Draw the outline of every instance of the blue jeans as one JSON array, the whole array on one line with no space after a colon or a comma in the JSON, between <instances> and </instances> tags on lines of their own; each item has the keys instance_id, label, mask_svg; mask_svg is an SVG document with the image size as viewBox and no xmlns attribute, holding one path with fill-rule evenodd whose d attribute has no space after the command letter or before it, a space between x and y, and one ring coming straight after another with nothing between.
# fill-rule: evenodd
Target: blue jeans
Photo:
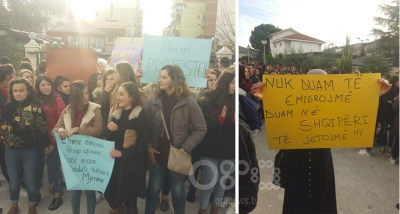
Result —
<instances>
[{"instance_id":1,"label":"blue jeans","mask_svg":"<svg viewBox=\"0 0 400 214\"><path fill-rule=\"evenodd\" d=\"M18 149L6 148L5 155L6 164L10 180L9 185L10 199L12 203L17 203L19 200L20 187L22 174L23 173L27 191L29 204L36 204L37 198L37 179L38 175L37 171L38 167L38 154L39 152L37 147L30 148L24 148Z\"/></svg>"},{"instance_id":2,"label":"blue jeans","mask_svg":"<svg viewBox=\"0 0 400 214\"><path fill-rule=\"evenodd\" d=\"M204 185L210 184L209 188L206 188L201 191L200 202L200 209L205 210L207 209L209 200L212 193L213 195L212 205L215 207L219 207L221 203L226 187L226 182L228 178L231 178L231 186L233 187L235 183L234 178L230 176L234 168L234 159L218 159L208 158L201 155L201 163L203 170L203 181ZM213 170L216 169L215 173Z\"/></svg>"},{"instance_id":3,"label":"blue jeans","mask_svg":"<svg viewBox=\"0 0 400 214\"><path fill-rule=\"evenodd\" d=\"M61 168L61 164L58 150L57 145L56 145L53 150L48 156L48 173L49 183L54 183L54 190L56 193L60 193L61 191L62 175Z\"/></svg>"},{"instance_id":4,"label":"blue jeans","mask_svg":"<svg viewBox=\"0 0 400 214\"><path fill-rule=\"evenodd\" d=\"M79 214L80 212L80 203L82 190L74 190L72 191L71 192L71 200L72 210L73 214ZM96 198L95 191L89 190L85 190L85 194L87 199L87 213L90 214L94 214L96 205Z\"/></svg>"},{"instance_id":5,"label":"blue jeans","mask_svg":"<svg viewBox=\"0 0 400 214\"><path fill-rule=\"evenodd\" d=\"M167 166L163 166L156 163L154 171L150 174L147 192L145 214L154 214L157 207L159 195L163 185L164 178L168 169L167 170ZM185 175L174 173L169 172L169 179L170 187L172 198L172 202L175 214L185 214L185 189L184 185L185 179Z\"/></svg>"},{"instance_id":6,"label":"blue jeans","mask_svg":"<svg viewBox=\"0 0 400 214\"><path fill-rule=\"evenodd\" d=\"M43 178L45 163L46 156L43 152L38 150L38 160L37 177L37 189L40 190L43 183Z\"/></svg>"}]
</instances>

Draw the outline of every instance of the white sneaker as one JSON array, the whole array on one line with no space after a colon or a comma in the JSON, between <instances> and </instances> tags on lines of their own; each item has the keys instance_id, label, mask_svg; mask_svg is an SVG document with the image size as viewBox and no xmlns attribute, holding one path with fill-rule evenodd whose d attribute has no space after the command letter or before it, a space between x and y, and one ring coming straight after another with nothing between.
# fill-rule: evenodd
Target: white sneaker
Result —
<instances>
[{"instance_id":1,"label":"white sneaker","mask_svg":"<svg viewBox=\"0 0 400 214\"><path fill-rule=\"evenodd\" d=\"M104 195L96 191L96 204L100 203L104 198Z\"/></svg>"},{"instance_id":2,"label":"white sneaker","mask_svg":"<svg viewBox=\"0 0 400 214\"><path fill-rule=\"evenodd\" d=\"M368 156L368 157L372 155L369 153L364 149L363 149L359 151L358 154Z\"/></svg>"},{"instance_id":3,"label":"white sneaker","mask_svg":"<svg viewBox=\"0 0 400 214\"><path fill-rule=\"evenodd\" d=\"M396 159L395 159L392 157L390 157L389 160L392 165L395 165L396 163Z\"/></svg>"},{"instance_id":4,"label":"white sneaker","mask_svg":"<svg viewBox=\"0 0 400 214\"><path fill-rule=\"evenodd\" d=\"M20 197L28 197L27 191L25 189L21 188L20 189Z\"/></svg>"},{"instance_id":5,"label":"white sneaker","mask_svg":"<svg viewBox=\"0 0 400 214\"><path fill-rule=\"evenodd\" d=\"M226 214L235 214L235 203L233 200L233 204L232 202L226 212Z\"/></svg>"},{"instance_id":6,"label":"white sneaker","mask_svg":"<svg viewBox=\"0 0 400 214\"><path fill-rule=\"evenodd\" d=\"M230 198L223 198L219 207L223 209L229 208L227 207L231 204L228 202L231 202L229 201L233 199Z\"/></svg>"}]
</instances>

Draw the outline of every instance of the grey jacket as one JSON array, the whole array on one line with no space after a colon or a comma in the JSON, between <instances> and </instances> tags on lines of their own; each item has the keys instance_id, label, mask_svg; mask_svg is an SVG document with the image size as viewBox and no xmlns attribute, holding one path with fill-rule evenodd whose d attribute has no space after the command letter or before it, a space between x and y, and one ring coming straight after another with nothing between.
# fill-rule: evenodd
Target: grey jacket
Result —
<instances>
[{"instance_id":1,"label":"grey jacket","mask_svg":"<svg viewBox=\"0 0 400 214\"><path fill-rule=\"evenodd\" d=\"M193 97L184 97L174 106L171 112L170 123L171 139L174 147L179 149L182 148L189 153L199 144L207 132L207 128L205 120L201 109ZM148 112L149 116L150 123L152 128L152 134L151 143L153 148L157 150L158 146L159 138L159 131L162 124L161 114L162 104L161 98L156 98L154 95L147 103L145 107L146 112Z\"/></svg>"}]
</instances>

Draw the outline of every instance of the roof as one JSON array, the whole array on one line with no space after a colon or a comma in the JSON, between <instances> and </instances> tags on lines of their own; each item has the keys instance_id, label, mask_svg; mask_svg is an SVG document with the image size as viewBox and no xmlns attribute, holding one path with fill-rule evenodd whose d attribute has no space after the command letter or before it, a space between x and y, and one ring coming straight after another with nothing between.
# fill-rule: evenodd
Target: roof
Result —
<instances>
[{"instance_id":1,"label":"roof","mask_svg":"<svg viewBox=\"0 0 400 214\"><path fill-rule=\"evenodd\" d=\"M307 41L318 42L325 43L324 41L308 36L300 33L296 33L296 34L289 35L282 38L283 39L301 40Z\"/></svg>"},{"instance_id":2,"label":"roof","mask_svg":"<svg viewBox=\"0 0 400 214\"><path fill-rule=\"evenodd\" d=\"M49 32L70 32L84 34L90 34L103 35L107 35L107 33L102 30L95 27L83 21L73 20L75 21L71 21L63 23L62 23L52 28Z\"/></svg>"},{"instance_id":3,"label":"roof","mask_svg":"<svg viewBox=\"0 0 400 214\"><path fill-rule=\"evenodd\" d=\"M91 25L97 28L123 28L132 27L129 23L125 22L118 22L104 21L106 22L95 21L90 23Z\"/></svg>"},{"instance_id":4,"label":"roof","mask_svg":"<svg viewBox=\"0 0 400 214\"><path fill-rule=\"evenodd\" d=\"M270 37L277 34L281 33L285 31L291 30L297 33L300 33L292 28L288 28L283 30L282 30L278 32L271 34Z\"/></svg>"},{"instance_id":5,"label":"roof","mask_svg":"<svg viewBox=\"0 0 400 214\"><path fill-rule=\"evenodd\" d=\"M30 32L16 30L14 29L5 29L10 36L14 38L16 41L20 41L26 43L27 43L30 41L29 34ZM45 44L54 43L63 44L67 44L67 42L50 36L40 34L36 34L36 38L35 41L40 44L44 43Z\"/></svg>"},{"instance_id":6,"label":"roof","mask_svg":"<svg viewBox=\"0 0 400 214\"><path fill-rule=\"evenodd\" d=\"M245 47L239 46L239 54L243 54L247 56L247 54L249 54L251 58L255 58L258 57L258 56L261 52L259 50L255 49L249 49L249 50Z\"/></svg>"}]
</instances>

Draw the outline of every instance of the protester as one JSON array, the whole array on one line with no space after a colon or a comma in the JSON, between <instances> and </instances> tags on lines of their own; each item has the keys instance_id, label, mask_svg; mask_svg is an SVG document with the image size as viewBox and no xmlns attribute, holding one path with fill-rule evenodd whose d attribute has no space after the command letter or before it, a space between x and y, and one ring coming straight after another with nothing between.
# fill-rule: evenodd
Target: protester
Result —
<instances>
[{"instance_id":1,"label":"protester","mask_svg":"<svg viewBox=\"0 0 400 214\"><path fill-rule=\"evenodd\" d=\"M49 134L50 144L50 148L48 152L48 176L50 183L54 183L54 198L49 206L48 210L55 210L59 208L63 202L61 195L61 187L62 175L60 158L55 138L52 132L53 129L61 115L65 107L65 104L60 96L54 92L54 87L51 78L45 75L40 75L36 81L35 88L37 93L36 98L41 105L46 117L47 125ZM43 177L44 157L41 160L38 172L40 172L39 179L39 185L40 185ZM40 186L39 187L39 194L40 192Z\"/></svg>"},{"instance_id":2,"label":"protester","mask_svg":"<svg viewBox=\"0 0 400 214\"><path fill-rule=\"evenodd\" d=\"M250 76L249 72L247 67L243 66L239 66L239 88L241 88L247 92L250 92L251 88L253 84L249 78Z\"/></svg>"},{"instance_id":3,"label":"protester","mask_svg":"<svg viewBox=\"0 0 400 214\"><path fill-rule=\"evenodd\" d=\"M25 62L31 64L31 60L27 57L23 57L20 62L20 63L24 63Z\"/></svg>"},{"instance_id":4,"label":"protester","mask_svg":"<svg viewBox=\"0 0 400 214\"><path fill-rule=\"evenodd\" d=\"M114 71L113 69L109 69L103 74L102 83L102 87L97 87L92 93L92 94L94 101L95 102L97 103L100 96L106 85L112 85L114 82Z\"/></svg>"},{"instance_id":5,"label":"protester","mask_svg":"<svg viewBox=\"0 0 400 214\"><path fill-rule=\"evenodd\" d=\"M74 134L87 135L89 136L98 137L102 135L103 126L100 108L100 105L90 102L87 86L83 81L78 80L73 82L71 85L70 103L64 110L53 130L53 133L57 132L62 140ZM96 198L95 191L89 190L85 190L85 194L87 199L87 214L95 214ZM82 190L73 190L71 196L72 214L80 214L80 199Z\"/></svg>"},{"instance_id":6,"label":"protester","mask_svg":"<svg viewBox=\"0 0 400 214\"><path fill-rule=\"evenodd\" d=\"M226 71L230 66L230 61L228 57L222 57L219 61L219 70L222 72Z\"/></svg>"},{"instance_id":7,"label":"protester","mask_svg":"<svg viewBox=\"0 0 400 214\"><path fill-rule=\"evenodd\" d=\"M29 209L29 214L36 214L36 205L38 202L37 196L38 162L39 154L43 152L48 153L50 149L49 142L48 132L45 115L40 105L36 104L34 99L35 92L31 84L24 78L18 78L10 81L10 88L9 92L11 101L4 105L1 117L1 128L2 138L6 147L5 156L7 168L9 176L9 189L12 206L7 214L15 214L19 212L18 204L21 180L22 173L23 173L28 193Z\"/></svg>"},{"instance_id":8,"label":"protester","mask_svg":"<svg viewBox=\"0 0 400 214\"><path fill-rule=\"evenodd\" d=\"M56 92L60 95L64 102L66 106L69 104L70 87L70 83L68 79L62 76L57 76L54 81L54 87Z\"/></svg>"},{"instance_id":9,"label":"protester","mask_svg":"<svg viewBox=\"0 0 400 214\"><path fill-rule=\"evenodd\" d=\"M107 70L109 69L109 62L108 64L107 60L100 58L99 57L98 62L97 72L102 74Z\"/></svg>"},{"instance_id":10,"label":"protester","mask_svg":"<svg viewBox=\"0 0 400 214\"><path fill-rule=\"evenodd\" d=\"M30 82L33 87L35 87L34 82L35 84L34 79L34 77L32 72L30 70L26 69L23 69L19 71L17 77L22 77L26 79Z\"/></svg>"},{"instance_id":11,"label":"protester","mask_svg":"<svg viewBox=\"0 0 400 214\"><path fill-rule=\"evenodd\" d=\"M10 97L8 89L9 85L9 81L14 77L14 71L15 73L13 66L10 64L6 64L4 65L0 65L0 115L1 115L4 105L8 102ZM5 147L4 142L1 138L0 141L0 165L3 176L6 178L7 182L9 182L9 177L6 166L5 157Z\"/></svg>"},{"instance_id":12,"label":"protester","mask_svg":"<svg viewBox=\"0 0 400 214\"><path fill-rule=\"evenodd\" d=\"M209 200L212 193L213 195L211 210L212 214L218 213L218 207L220 206L225 190L225 185L228 178L225 174L229 174L234 169L235 151L235 74L233 73L226 72L221 75L216 84L215 89L206 93L204 99L201 100L199 104L203 112L207 126L207 133L199 145L195 149L200 156L203 169L203 182L206 184L211 184L213 179L217 178L217 182L210 188L201 191L199 214L205 214L207 210ZM209 164L211 164L218 169L217 175L215 174ZM231 187L235 184L231 183Z\"/></svg>"},{"instance_id":13,"label":"protester","mask_svg":"<svg viewBox=\"0 0 400 214\"><path fill-rule=\"evenodd\" d=\"M41 60L37 69L36 68L36 72L35 74L37 78L39 75L46 74L46 60Z\"/></svg>"},{"instance_id":14,"label":"protester","mask_svg":"<svg viewBox=\"0 0 400 214\"><path fill-rule=\"evenodd\" d=\"M94 74L90 75L88 82L89 98L91 102L94 102L93 92L94 90L100 88L100 90L103 86L103 75L100 73L92 73Z\"/></svg>"},{"instance_id":15,"label":"protester","mask_svg":"<svg viewBox=\"0 0 400 214\"><path fill-rule=\"evenodd\" d=\"M115 142L115 148L110 153L111 157L115 159L114 165L111 177L105 192L105 197L110 206L113 210L113 214L125 213L120 203L125 202L126 208L126 213L134 214L138 214L137 203L137 197L145 198L146 194L146 153L150 140L151 133L149 130L151 128L142 104L138 86L134 83L130 82L126 82L119 87L117 96L118 106L112 114L112 121L107 124L107 129L106 139Z\"/></svg>"},{"instance_id":16,"label":"protester","mask_svg":"<svg viewBox=\"0 0 400 214\"><path fill-rule=\"evenodd\" d=\"M25 69L26 69L32 72L33 75L35 72L34 68L32 66L29 62L21 62L21 63L18 68L18 71Z\"/></svg>"},{"instance_id":17,"label":"protester","mask_svg":"<svg viewBox=\"0 0 400 214\"><path fill-rule=\"evenodd\" d=\"M259 82L260 82L260 80L256 73L255 72L254 64L249 64L247 67L249 75L249 80L250 80L252 84Z\"/></svg>"},{"instance_id":18,"label":"protester","mask_svg":"<svg viewBox=\"0 0 400 214\"><path fill-rule=\"evenodd\" d=\"M221 71L217 69L213 69L207 76L208 76L207 81L207 86L204 90L204 88L200 89L198 93L197 93L195 97L197 101L199 101L203 98L205 93L213 89L215 84L219 77L221 73Z\"/></svg>"},{"instance_id":19,"label":"protester","mask_svg":"<svg viewBox=\"0 0 400 214\"><path fill-rule=\"evenodd\" d=\"M152 129L152 137L149 146L148 151L151 162L149 168L150 174L146 198L146 203L145 214L154 214L157 206L157 201L166 172L168 171L172 196L172 202L175 214L181 214L185 213L185 190L184 186L185 176L168 170L167 168L168 159L170 144L166 135L167 130L171 138L173 147L181 149L190 154L193 149L203 138L207 131L205 120L200 108L194 98L190 97L190 92L187 86L183 72L179 66L173 65L166 65L161 70L158 86L154 96L149 101L146 106L146 110L149 114L149 118ZM165 131L161 117L161 112L163 113L167 129Z\"/></svg>"},{"instance_id":20,"label":"protester","mask_svg":"<svg viewBox=\"0 0 400 214\"><path fill-rule=\"evenodd\" d=\"M1 58L0 56L0 65L11 64L11 60L7 57L6 56L2 56Z\"/></svg>"},{"instance_id":21,"label":"protester","mask_svg":"<svg viewBox=\"0 0 400 214\"><path fill-rule=\"evenodd\" d=\"M395 164L396 164L397 159L399 156L399 96L398 96L394 98L392 109L393 109L394 115L393 121L391 125L391 128L394 135L394 142L391 148L392 150L391 156L389 159L390 163L394 165Z\"/></svg>"}]
</instances>

